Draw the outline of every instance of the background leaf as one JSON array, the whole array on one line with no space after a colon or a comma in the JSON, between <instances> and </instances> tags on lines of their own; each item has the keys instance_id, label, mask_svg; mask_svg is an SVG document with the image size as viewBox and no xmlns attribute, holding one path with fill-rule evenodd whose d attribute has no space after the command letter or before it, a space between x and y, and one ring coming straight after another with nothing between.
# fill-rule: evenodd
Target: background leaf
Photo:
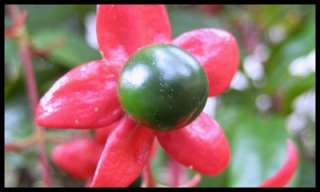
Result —
<instances>
[{"instance_id":1,"label":"background leaf","mask_svg":"<svg viewBox=\"0 0 320 192\"><path fill-rule=\"evenodd\" d=\"M297 28L294 34L281 44L273 51L271 56L266 65L266 71L269 75L267 76L267 80L266 84L265 84L269 91L277 88L282 82L286 82L289 78L289 74L288 67L291 62L296 58L305 55L315 48L315 21L314 8L310 10L310 15L306 18L306 22L302 22Z\"/></svg>"},{"instance_id":2,"label":"background leaf","mask_svg":"<svg viewBox=\"0 0 320 192\"><path fill-rule=\"evenodd\" d=\"M84 39L79 36L68 31L59 30L55 29L46 29L35 34L32 39L34 44L36 48L41 50L45 50L49 49L49 55L49 59L52 59L56 63L63 65L70 68L78 65L82 64L91 60L95 60L100 58L99 52L88 46Z\"/></svg>"},{"instance_id":3,"label":"background leaf","mask_svg":"<svg viewBox=\"0 0 320 192\"><path fill-rule=\"evenodd\" d=\"M168 6L168 9L170 13L169 16L171 24L173 31L173 36L176 37L183 33L194 29L201 28L214 27L214 26L218 27L223 28L223 21L216 19L209 15L200 11L198 8L198 10L188 6Z\"/></svg>"},{"instance_id":4,"label":"background leaf","mask_svg":"<svg viewBox=\"0 0 320 192\"><path fill-rule=\"evenodd\" d=\"M284 119L280 117L272 116L264 114L260 116L244 109L235 109L227 106L223 108L219 108L217 112L217 120L225 130L231 145L232 152L231 157L232 155L231 163L228 170L228 185L234 187L256 187L263 181L276 173L276 171L280 169L286 158L287 140L288 136L284 126Z\"/></svg>"}]
</instances>

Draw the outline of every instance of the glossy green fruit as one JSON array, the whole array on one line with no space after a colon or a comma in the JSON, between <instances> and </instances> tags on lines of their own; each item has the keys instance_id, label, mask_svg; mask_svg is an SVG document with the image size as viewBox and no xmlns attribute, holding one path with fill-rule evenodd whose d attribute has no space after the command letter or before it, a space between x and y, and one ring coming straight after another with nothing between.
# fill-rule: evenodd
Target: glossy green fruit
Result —
<instances>
[{"instance_id":1,"label":"glossy green fruit","mask_svg":"<svg viewBox=\"0 0 320 192\"><path fill-rule=\"evenodd\" d=\"M208 94L208 81L205 72L196 59L183 50L175 46L162 44L145 47L139 50L130 58L121 73L118 89L121 104L126 112L139 122L157 130L168 130L183 127L196 118L202 110L206 102Z\"/></svg>"}]
</instances>

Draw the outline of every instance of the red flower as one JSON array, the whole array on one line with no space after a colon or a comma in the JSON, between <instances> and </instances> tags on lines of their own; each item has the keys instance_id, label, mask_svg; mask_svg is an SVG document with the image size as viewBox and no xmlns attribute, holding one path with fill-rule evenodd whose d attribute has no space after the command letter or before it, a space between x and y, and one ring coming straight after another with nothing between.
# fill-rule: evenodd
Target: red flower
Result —
<instances>
[{"instance_id":1,"label":"red flower","mask_svg":"<svg viewBox=\"0 0 320 192\"><path fill-rule=\"evenodd\" d=\"M143 167L148 161L155 137L170 157L202 174L211 175L216 175L220 173L227 167L230 157L230 148L223 131L218 124L210 117L202 112L192 123L181 129L165 132L158 132L137 123L126 115L119 104L116 87L120 71L127 60L136 50L147 45L161 43L172 43L189 51L203 65L209 81L209 96L214 96L222 93L229 85L239 65L239 52L236 40L230 33L216 29L199 29L185 33L173 40L171 34L171 28L165 7L161 5L97 5L97 35L100 50L103 56L102 60L93 61L76 67L60 78L42 98L37 110L36 120L37 124L44 127L61 128L96 128L109 127L104 129L97 129L95 141L81 140L65 144L65 147L58 146L53 152L54 161L65 170L80 178L88 178L93 172L94 163L98 163L90 186L95 187L127 186L139 176ZM280 172L284 172L281 183L275 175L261 186L285 185L291 177L298 161L289 161L290 166L285 165ZM293 145L289 145L289 157L297 158ZM86 170L76 171L77 163L85 165ZM76 149L71 151L76 145Z\"/></svg>"}]
</instances>

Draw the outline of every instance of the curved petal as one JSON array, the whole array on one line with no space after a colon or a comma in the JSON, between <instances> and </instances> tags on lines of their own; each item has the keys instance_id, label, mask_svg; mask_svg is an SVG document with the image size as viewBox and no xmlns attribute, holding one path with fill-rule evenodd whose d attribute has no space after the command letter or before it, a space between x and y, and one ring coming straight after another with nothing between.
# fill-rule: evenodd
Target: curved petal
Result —
<instances>
[{"instance_id":1,"label":"curved petal","mask_svg":"<svg viewBox=\"0 0 320 192\"><path fill-rule=\"evenodd\" d=\"M171 28L165 6L161 5L97 5L97 22L96 24L97 36L99 47L103 55L107 60L120 65L121 66L126 62L128 57L139 48L152 43L171 42Z\"/></svg>"},{"instance_id":2,"label":"curved petal","mask_svg":"<svg viewBox=\"0 0 320 192\"><path fill-rule=\"evenodd\" d=\"M65 171L70 175L76 178L83 180L90 178L93 175L99 159L103 146L99 145L95 142L87 138L83 138L64 143L56 146L53 150L51 154L53 162L59 167Z\"/></svg>"},{"instance_id":3,"label":"curved petal","mask_svg":"<svg viewBox=\"0 0 320 192\"><path fill-rule=\"evenodd\" d=\"M158 145L158 141L155 139L152 145L152 148L150 154L150 162L154 157L155 159L156 154L157 156Z\"/></svg>"},{"instance_id":4,"label":"curved petal","mask_svg":"<svg viewBox=\"0 0 320 192\"><path fill-rule=\"evenodd\" d=\"M104 145L107 139L111 133L119 124L121 121L121 117L120 119L105 127L101 128L95 129L95 135L94 140L98 142L99 144L103 144Z\"/></svg>"},{"instance_id":5,"label":"curved petal","mask_svg":"<svg viewBox=\"0 0 320 192\"><path fill-rule=\"evenodd\" d=\"M104 148L92 181L91 187L125 187L132 183L140 174L145 164L149 160L150 153L154 138L154 132L150 129L142 126L136 123L127 116L125 116L121 121L118 126L111 134L108 138L107 142Z\"/></svg>"},{"instance_id":6,"label":"curved petal","mask_svg":"<svg viewBox=\"0 0 320 192\"><path fill-rule=\"evenodd\" d=\"M199 29L184 33L178 37L174 40L174 44L185 49L198 59L203 66L207 74L209 82L209 96L213 96L221 94L224 90L228 88L234 75L238 68L239 64L239 49L236 40L233 35L223 30L215 29L209 28L211 29Z\"/></svg>"},{"instance_id":7,"label":"curved petal","mask_svg":"<svg viewBox=\"0 0 320 192\"><path fill-rule=\"evenodd\" d=\"M37 108L36 119L37 124L44 127L63 128L94 128L106 126L120 118L123 113L117 97L117 76L111 72L105 61L101 60L99 61L93 61L79 66L70 71L58 80L42 98Z\"/></svg>"},{"instance_id":8,"label":"curved petal","mask_svg":"<svg viewBox=\"0 0 320 192\"><path fill-rule=\"evenodd\" d=\"M295 145L294 144L291 140L288 140L288 147L287 158L282 168L273 176L264 181L260 186L261 187L283 187L287 185L289 183L293 176L297 168L298 162L298 152Z\"/></svg>"},{"instance_id":9,"label":"curved petal","mask_svg":"<svg viewBox=\"0 0 320 192\"><path fill-rule=\"evenodd\" d=\"M216 175L223 171L227 167L230 157L230 149L229 144L224 134L224 131L219 126L217 122L216 122L205 113L201 113L197 119L187 126L183 128L167 132L157 132L158 139L161 145L168 154L174 159L182 164L190 167L195 170L207 175Z\"/></svg>"}]
</instances>

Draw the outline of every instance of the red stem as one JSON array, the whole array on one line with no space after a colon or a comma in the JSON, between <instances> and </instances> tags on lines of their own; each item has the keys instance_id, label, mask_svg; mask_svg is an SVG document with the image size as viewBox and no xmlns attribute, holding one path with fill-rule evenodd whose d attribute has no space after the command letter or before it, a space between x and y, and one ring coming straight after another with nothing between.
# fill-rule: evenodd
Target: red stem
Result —
<instances>
[{"instance_id":1,"label":"red stem","mask_svg":"<svg viewBox=\"0 0 320 192\"><path fill-rule=\"evenodd\" d=\"M185 171L186 171L184 167L183 167L174 160L172 159L170 159L168 163L169 163L170 177L170 186L174 187L178 187L179 186L181 181L186 173Z\"/></svg>"},{"instance_id":2,"label":"red stem","mask_svg":"<svg viewBox=\"0 0 320 192\"><path fill-rule=\"evenodd\" d=\"M50 177L49 165L48 160L45 153L45 149L43 144L39 145L38 144L39 154L39 159L42 166L42 170L43 180L44 186L49 187L51 186L52 182L51 175Z\"/></svg>"},{"instance_id":3,"label":"red stem","mask_svg":"<svg viewBox=\"0 0 320 192\"><path fill-rule=\"evenodd\" d=\"M22 146L14 144L5 144L5 151L8 152L14 152L22 150L24 147L25 146Z\"/></svg>"},{"instance_id":4,"label":"red stem","mask_svg":"<svg viewBox=\"0 0 320 192\"><path fill-rule=\"evenodd\" d=\"M26 39L22 39L19 41L20 51L20 56L23 66L27 87L28 96L31 110L34 117L38 99L37 89L33 71L32 57L31 52L29 45L29 44ZM38 145L39 155L39 159L42 166L42 170L43 180L45 186L50 186L52 182L49 173L49 164L46 156L45 149L43 142L40 142ZM41 138L42 136L42 128L38 126L35 126L36 132L36 134L37 132Z\"/></svg>"},{"instance_id":5,"label":"red stem","mask_svg":"<svg viewBox=\"0 0 320 192\"><path fill-rule=\"evenodd\" d=\"M32 117L34 117L36 106L38 101L38 97L37 88L34 76L33 69L32 56L30 44L26 32L22 30L24 30L24 23L19 26L19 29L16 30L19 44L19 51L20 57L23 67L24 74L25 76L28 95L30 106L32 113ZM50 186L52 182L51 183L51 178L49 172L49 164L46 156L44 143L43 140L43 131L41 127L35 126L35 132L37 136L39 136L38 148L39 152L39 159L42 167L42 171L44 186ZM17 23L16 19L21 19L21 15L26 14L25 12L21 11L14 5L9 5L9 9L11 17L14 20L13 23Z\"/></svg>"},{"instance_id":6,"label":"red stem","mask_svg":"<svg viewBox=\"0 0 320 192\"><path fill-rule=\"evenodd\" d=\"M150 161L143 170L142 175L142 181L143 179L142 187L155 187L156 185L152 172L150 164Z\"/></svg>"},{"instance_id":7,"label":"red stem","mask_svg":"<svg viewBox=\"0 0 320 192\"><path fill-rule=\"evenodd\" d=\"M27 41L23 39L21 39L20 44L20 57L22 61L24 72L26 80L28 96L31 109L33 115L34 117L36 107L38 100L38 96L37 92L36 83L34 77L33 69L31 52Z\"/></svg>"},{"instance_id":8,"label":"red stem","mask_svg":"<svg viewBox=\"0 0 320 192\"><path fill-rule=\"evenodd\" d=\"M185 184L180 186L181 187L195 187L200 183L201 179L201 175L197 174L194 176L194 177Z\"/></svg>"}]
</instances>

